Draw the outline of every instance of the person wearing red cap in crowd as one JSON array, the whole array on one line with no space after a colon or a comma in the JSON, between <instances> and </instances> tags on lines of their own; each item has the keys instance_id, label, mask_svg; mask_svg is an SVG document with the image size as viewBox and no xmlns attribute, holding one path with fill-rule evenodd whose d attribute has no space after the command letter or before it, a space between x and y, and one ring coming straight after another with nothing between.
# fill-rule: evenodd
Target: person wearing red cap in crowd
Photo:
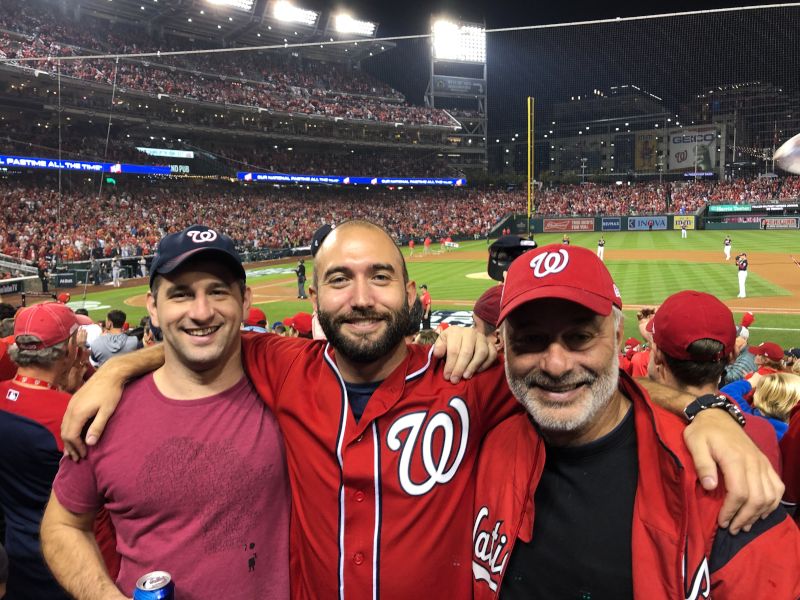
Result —
<instances>
[{"instance_id":1,"label":"person wearing red cap in crowd","mask_svg":"<svg viewBox=\"0 0 800 600\"><path fill-rule=\"evenodd\" d=\"M268 333L268 321L265 313L260 309L256 307L251 307L248 312L243 324L243 331L248 331L258 333Z\"/></svg>"},{"instance_id":2,"label":"person wearing red cap in crowd","mask_svg":"<svg viewBox=\"0 0 800 600\"><path fill-rule=\"evenodd\" d=\"M474 598L629 598L653 600L696 599L714 589L714 598L756 598L766 588L776 597L795 598L800 592L800 578L796 568L800 555L800 533L781 511L753 525L749 535L737 537L717 524L724 502L724 489L712 486L695 468L684 441L685 420L654 405L643 388L617 368L623 331L620 293L603 263L588 249L550 245L524 254L511 265L506 278L499 319L504 330L507 383L529 414L515 415L496 427L485 437L478 467L473 536ZM719 422L740 432L739 424L726 413L716 409ZM772 475L771 484L781 488Z\"/></svg>"},{"instance_id":3,"label":"person wearing red cap in crowd","mask_svg":"<svg viewBox=\"0 0 800 600\"><path fill-rule=\"evenodd\" d=\"M292 492L292 595L297 598L346 597L350 599L428 597L468 598L471 594L473 501L475 466L482 436L505 417L520 411L504 384L502 367L490 368L469 380L458 380L453 369L431 349L405 344L404 336L410 324L410 307L416 291L396 244L382 228L365 221L351 221L340 225L323 240L316 255L311 297L329 342L283 339L276 336L244 336L243 357L250 376L277 416L285 437ZM749 500L743 503L733 495L724 519L735 518L738 526L751 522L779 500L758 454L726 414L707 416L687 433L702 463L713 465L709 451L726 457L725 480L740 482ZM135 355L114 361L89 384L95 396L85 393L65 427L78 453L82 445L79 435L87 416L102 410L89 428L88 442L100 434L116 402L105 389L144 367ZM474 373L483 358L468 360L467 373ZM757 485L747 478L757 473Z\"/></svg>"},{"instance_id":4,"label":"person wearing red cap in crowd","mask_svg":"<svg viewBox=\"0 0 800 600\"><path fill-rule=\"evenodd\" d=\"M771 342L763 342L756 346L751 346L748 351L755 356L755 362L757 366L756 372L763 376L784 370L784 353L782 347L775 343ZM750 374L745 377L749 379Z\"/></svg>"},{"instance_id":5,"label":"person wearing red cap in crowd","mask_svg":"<svg viewBox=\"0 0 800 600\"><path fill-rule=\"evenodd\" d=\"M726 366L733 357L736 332L732 314L729 308L714 296L702 292L684 291L670 296L658 310L648 326L653 336L654 348L651 352L649 376L654 380L674 388L691 393L712 402L721 402L724 408L735 414L741 414L741 409L730 396L720 393L719 382ZM781 463L777 440L768 421L761 417L753 415L743 419L745 431L771 462L776 472L781 473ZM696 315L691 319L687 319L686 314Z\"/></svg>"},{"instance_id":6,"label":"person wearing red cap in crowd","mask_svg":"<svg viewBox=\"0 0 800 600\"><path fill-rule=\"evenodd\" d=\"M638 348L640 343L638 339L634 338L630 338L625 341L619 360L620 360L620 369L630 375L632 368L631 360Z\"/></svg>"},{"instance_id":7,"label":"person wearing red cap in crowd","mask_svg":"<svg viewBox=\"0 0 800 600\"><path fill-rule=\"evenodd\" d=\"M652 343L651 333L647 331L647 326L655 312L654 308L644 307L637 314L638 326L640 333L645 341L645 345L640 345L639 350L632 355L629 359L631 363L630 371L630 375L635 378L646 377L648 373L648 366L650 359L650 351L646 344Z\"/></svg>"},{"instance_id":8,"label":"person wearing red cap in crowd","mask_svg":"<svg viewBox=\"0 0 800 600\"><path fill-rule=\"evenodd\" d=\"M476 302L473 308L473 320L475 328L481 333L488 338L490 343L499 351L503 350L502 337L498 330L497 325L500 309L500 303L503 289L503 285L495 285L482 294Z\"/></svg>"},{"instance_id":9,"label":"person wearing red cap in crowd","mask_svg":"<svg viewBox=\"0 0 800 600\"><path fill-rule=\"evenodd\" d=\"M92 321L74 313L60 302L47 302L23 309L16 315L13 344L8 352L19 368L13 379L0 382L0 504L7 526L5 542L10 561L8 597L56 600L69 598L52 577L43 560L39 539L39 527L64 448L59 429L72 391L79 386L87 364L86 352L83 348L84 337L78 326ZM98 531L98 538L109 568L114 569L115 557L113 536L106 517Z\"/></svg>"},{"instance_id":10,"label":"person wearing red cap in crowd","mask_svg":"<svg viewBox=\"0 0 800 600\"><path fill-rule=\"evenodd\" d=\"M59 294L58 293L57 300L59 303L66 304L70 302L71 296L69 292L63 292Z\"/></svg>"},{"instance_id":11,"label":"person wearing red cap in crowd","mask_svg":"<svg viewBox=\"0 0 800 600\"><path fill-rule=\"evenodd\" d=\"M296 335L290 337L298 337L308 339L312 339L312 332L313 328L312 321L312 315L305 312L299 312L292 317L284 320L283 323L287 326L292 328Z\"/></svg>"}]
</instances>

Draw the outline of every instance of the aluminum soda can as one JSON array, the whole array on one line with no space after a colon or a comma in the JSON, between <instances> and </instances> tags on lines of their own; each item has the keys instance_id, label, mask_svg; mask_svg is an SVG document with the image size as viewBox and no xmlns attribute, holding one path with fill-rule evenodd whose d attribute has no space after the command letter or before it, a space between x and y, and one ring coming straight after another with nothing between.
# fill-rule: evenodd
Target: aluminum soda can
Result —
<instances>
[{"instance_id":1,"label":"aluminum soda can","mask_svg":"<svg viewBox=\"0 0 800 600\"><path fill-rule=\"evenodd\" d=\"M175 587L170 574L164 571L153 571L143 576L137 581L133 596L133 600L174 600L175 596Z\"/></svg>"}]
</instances>

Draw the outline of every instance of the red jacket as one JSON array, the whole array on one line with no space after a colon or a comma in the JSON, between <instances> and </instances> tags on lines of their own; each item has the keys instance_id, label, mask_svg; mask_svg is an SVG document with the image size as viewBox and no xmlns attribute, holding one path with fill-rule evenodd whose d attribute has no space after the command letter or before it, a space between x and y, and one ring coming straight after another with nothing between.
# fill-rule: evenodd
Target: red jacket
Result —
<instances>
[{"instance_id":1,"label":"red jacket","mask_svg":"<svg viewBox=\"0 0 800 600\"><path fill-rule=\"evenodd\" d=\"M716 521L724 498L724 489L706 493L698 483L692 460L683 443L684 424L681 419L652 405L645 392L626 375L620 374L620 390L632 400L637 438L639 472L633 516L632 539L634 599L664 600L708 598L710 593L713 599L800 598L800 531L781 509L754 525L752 532L734 536L718 530ZM473 533L473 579L475 600L494 599L502 586L503 575L517 538L528 542L532 538L535 511L533 497L545 463L545 445L526 415L518 414L498 425L485 438L479 460Z\"/></svg>"}]
</instances>

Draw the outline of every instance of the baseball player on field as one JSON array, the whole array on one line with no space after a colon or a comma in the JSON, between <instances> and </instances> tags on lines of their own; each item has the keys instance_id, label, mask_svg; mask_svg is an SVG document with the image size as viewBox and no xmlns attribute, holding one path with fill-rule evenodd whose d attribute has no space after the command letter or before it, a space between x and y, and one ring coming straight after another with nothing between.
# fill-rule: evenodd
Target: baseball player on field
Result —
<instances>
[{"instance_id":1,"label":"baseball player on field","mask_svg":"<svg viewBox=\"0 0 800 600\"><path fill-rule=\"evenodd\" d=\"M319 244L310 294L328 342L266 335L244 336L242 357L250 379L278 421L285 439L289 479L292 488L291 547L292 598L384 599L471 597L474 474L480 442L487 431L521 409L506 386L503 365L496 365L471 379L450 383L441 375L449 367L428 348L404 343L417 286L409 279L401 252L382 228L362 220L339 225ZM96 414L101 399L103 409L87 435L96 442L117 399L108 401L108 389L119 389L119 380L158 366L158 346L116 360L86 385L63 435L82 452L80 433L86 414ZM707 445L712 444L714 455L728 455L720 446L733 448L740 457L744 435L723 411L692 427L692 438L699 440L697 460L713 464ZM761 498L763 479L745 473L741 461L731 460L726 464L737 472L724 474L727 483L736 480ZM757 519L767 506L758 501L736 516L737 523ZM542 274L560 268L563 258L535 265Z\"/></svg>"},{"instance_id":2,"label":"baseball player on field","mask_svg":"<svg viewBox=\"0 0 800 600\"><path fill-rule=\"evenodd\" d=\"M726 260L730 260L731 256L731 251L732 241L730 236L727 234L723 243L723 249Z\"/></svg>"},{"instance_id":3,"label":"baseball player on field","mask_svg":"<svg viewBox=\"0 0 800 600\"><path fill-rule=\"evenodd\" d=\"M111 262L112 274L112 282L114 287L121 287L120 276L121 268L120 264L120 260L117 256L113 257Z\"/></svg>"},{"instance_id":4,"label":"baseball player on field","mask_svg":"<svg viewBox=\"0 0 800 600\"><path fill-rule=\"evenodd\" d=\"M687 226L685 222L681 223L681 238L686 240L687 236Z\"/></svg>"},{"instance_id":5,"label":"baseball player on field","mask_svg":"<svg viewBox=\"0 0 800 600\"><path fill-rule=\"evenodd\" d=\"M603 236L601 234L601 236L598 241L597 246L597 255L600 260L604 260L604 253L605 241Z\"/></svg>"},{"instance_id":6,"label":"baseball player on field","mask_svg":"<svg viewBox=\"0 0 800 600\"><path fill-rule=\"evenodd\" d=\"M738 268L738 275L739 291L738 298L746 298L746 291L745 286L748 274L748 261L746 252L737 255L735 260Z\"/></svg>"}]
</instances>

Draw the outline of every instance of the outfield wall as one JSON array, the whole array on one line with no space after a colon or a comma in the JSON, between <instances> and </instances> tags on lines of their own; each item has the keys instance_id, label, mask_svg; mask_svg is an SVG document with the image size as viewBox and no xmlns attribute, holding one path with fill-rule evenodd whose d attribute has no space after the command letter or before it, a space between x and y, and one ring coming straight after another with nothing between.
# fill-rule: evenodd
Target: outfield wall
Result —
<instances>
[{"instance_id":1,"label":"outfield wall","mask_svg":"<svg viewBox=\"0 0 800 600\"><path fill-rule=\"evenodd\" d=\"M684 226L687 230L700 229L701 220L695 215L648 215L646 216L609 216L587 217L539 217L531 219L531 232L538 233L608 232L629 231L656 231L679 230ZM525 219L514 221L517 228L516 233L524 233Z\"/></svg>"},{"instance_id":2,"label":"outfield wall","mask_svg":"<svg viewBox=\"0 0 800 600\"><path fill-rule=\"evenodd\" d=\"M718 230L730 229L735 230L792 230L800 228L800 204L796 201L762 204L732 204L712 205L707 207L703 220L705 229Z\"/></svg>"}]
</instances>

